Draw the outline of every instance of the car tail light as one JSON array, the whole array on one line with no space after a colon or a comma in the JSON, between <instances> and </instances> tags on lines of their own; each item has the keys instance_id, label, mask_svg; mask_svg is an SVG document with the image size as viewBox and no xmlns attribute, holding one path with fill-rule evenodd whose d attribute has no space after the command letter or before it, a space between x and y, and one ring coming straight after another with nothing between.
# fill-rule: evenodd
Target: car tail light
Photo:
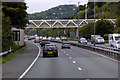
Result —
<instances>
[{"instance_id":1,"label":"car tail light","mask_svg":"<svg viewBox=\"0 0 120 80\"><path fill-rule=\"evenodd\" d=\"M42 49L45 51L47 51L47 49Z\"/></svg>"},{"instance_id":2,"label":"car tail light","mask_svg":"<svg viewBox=\"0 0 120 80\"><path fill-rule=\"evenodd\" d=\"M40 42L43 43L43 41Z\"/></svg>"},{"instance_id":3,"label":"car tail light","mask_svg":"<svg viewBox=\"0 0 120 80\"><path fill-rule=\"evenodd\" d=\"M57 50L57 48L54 48L54 50Z\"/></svg>"}]
</instances>

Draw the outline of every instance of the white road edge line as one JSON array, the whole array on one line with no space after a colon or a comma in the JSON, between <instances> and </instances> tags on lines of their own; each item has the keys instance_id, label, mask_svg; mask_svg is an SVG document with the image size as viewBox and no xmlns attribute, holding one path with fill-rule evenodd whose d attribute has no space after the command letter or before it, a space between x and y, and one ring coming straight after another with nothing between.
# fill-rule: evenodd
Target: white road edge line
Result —
<instances>
[{"instance_id":1,"label":"white road edge line","mask_svg":"<svg viewBox=\"0 0 120 80\"><path fill-rule=\"evenodd\" d=\"M79 70L81 71L82 70L79 66L78 69Z\"/></svg>"},{"instance_id":2,"label":"white road edge line","mask_svg":"<svg viewBox=\"0 0 120 80\"><path fill-rule=\"evenodd\" d=\"M37 44L31 43L35 45L36 45L39 49L38 55L37 56L32 63L24 72L17 80L21 80L28 72L33 66L38 59L40 55L41 50L39 46ZM27 40L27 42L28 42L28 41ZM30 42L29 41L29 43L30 43Z\"/></svg>"},{"instance_id":3,"label":"white road edge line","mask_svg":"<svg viewBox=\"0 0 120 80\"><path fill-rule=\"evenodd\" d=\"M77 62L73 61L74 64Z\"/></svg>"}]
</instances>

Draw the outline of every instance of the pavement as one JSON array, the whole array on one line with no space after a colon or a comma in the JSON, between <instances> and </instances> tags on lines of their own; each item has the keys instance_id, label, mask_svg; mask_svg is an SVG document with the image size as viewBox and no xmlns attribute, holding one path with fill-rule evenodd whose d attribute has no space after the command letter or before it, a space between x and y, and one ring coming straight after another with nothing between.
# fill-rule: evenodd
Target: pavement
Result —
<instances>
[{"instance_id":1,"label":"pavement","mask_svg":"<svg viewBox=\"0 0 120 80\"><path fill-rule=\"evenodd\" d=\"M2 74L3 72L2 77L5 78L17 78L25 71L35 58L37 56L39 49L33 44L26 42L27 46L27 48L18 55L11 60L2 65Z\"/></svg>"}]
</instances>

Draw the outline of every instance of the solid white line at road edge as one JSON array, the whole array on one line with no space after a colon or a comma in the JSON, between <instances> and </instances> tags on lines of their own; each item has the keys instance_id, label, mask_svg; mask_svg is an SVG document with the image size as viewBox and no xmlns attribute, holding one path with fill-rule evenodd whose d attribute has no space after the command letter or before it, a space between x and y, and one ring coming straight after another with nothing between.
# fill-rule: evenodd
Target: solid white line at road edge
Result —
<instances>
[{"instance_id":1,"label":"solid white line at road edge","mask_svg":"<svg viewBox=\"0 0 120 80\"><path fill-rule=\"evenodd\" d=\"M35 45L39 48L39 51L37 56L32 63L24 72L17 80L21 80L28 72L33 66L38 59L40 55L41 50L39 46L33 43Z\"/></svg>"}]
</instances>

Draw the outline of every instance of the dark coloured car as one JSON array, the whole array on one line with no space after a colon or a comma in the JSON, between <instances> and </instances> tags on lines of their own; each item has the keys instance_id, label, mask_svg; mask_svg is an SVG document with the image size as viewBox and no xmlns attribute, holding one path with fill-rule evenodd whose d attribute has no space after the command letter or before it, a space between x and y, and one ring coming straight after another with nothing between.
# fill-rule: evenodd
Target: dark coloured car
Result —
<instances>
[{"instance_id":1,"label":"dark coloured car","mask_svg":"<svg viewBox=\"0 0 120 80\"><path fill-rule=\"evenodd\" d=\"M45 46L43 48L43 57L51 56L58 57L58 50L56 46L57 45L49 44L45 44Z\"/></svg>"},{"instance_id":2,"label":"dark coloured car","mask_svg":"<svg viewBox=\"0 0 120 80\"><path fill-rule=\"evenodd\" d=\"M50 41L47 39L43 39L43 41L42 39L40 43L41 47L45 46L45 44L50 44Z\"/></svg>"},{"instance_id":3,"label":"dark coloured car","mask_svg":"<svg viewBox=\"0 0 120 80\"><path fill-rule=\"evenodd\" d=\"M29 35L28 40L32 40L36 38L34 36L30 36Z\"/></svg>"},{"instance_id":4,"label":"dark coloured car","mask_svg":"<svg viewBox=\"0 0 120 80\"><path fill-rule=\"evenodd\" d=\"M62 48L66 48L70 49L70 44L68 43L63 43L61 48L64 49Z\"/></svg>"}]
</instances>

